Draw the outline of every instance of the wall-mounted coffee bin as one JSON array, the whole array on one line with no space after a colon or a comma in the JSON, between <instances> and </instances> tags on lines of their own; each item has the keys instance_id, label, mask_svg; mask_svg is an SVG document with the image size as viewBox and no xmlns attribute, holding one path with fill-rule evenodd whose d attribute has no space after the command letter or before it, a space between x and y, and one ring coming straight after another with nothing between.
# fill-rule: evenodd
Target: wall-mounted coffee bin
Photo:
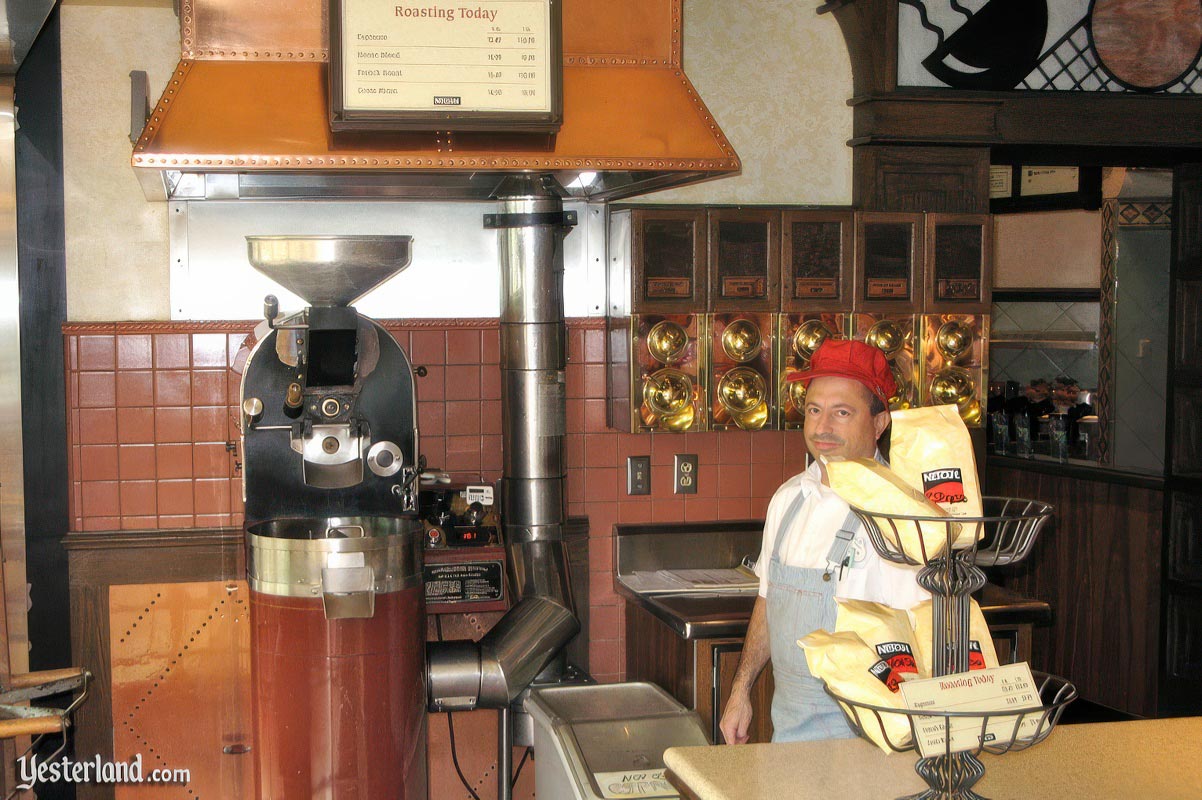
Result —
<instances>
[{"instance_id":1,"label":"wall-mounted coffee bin","mask_svg":"<svg viewBox=\"0 0 1202 800\"><path fill-rule=\"evenodd\" d=\"M930 313L988 314L990 310L992 278L992 218L988 215L940 214L927 214L925 220L924 312Z\"/></svg>"},{"instance_id":2,"label":"wall-mounted coffee bin","mask_svg":"<svg viewBox=\"0 0 1202 800\"><path fill-rule=\"evenodd\" d=\"M651 206L611 208L609 236L609 417L611 428L635 431L799 429L803 424L804 387L787 381L788 374L807 368L813 349L827 337L853 337L879 348L888 360L899 390L889 403L893 410L954 401L969 425L979 425L987 356L993 226L988 215L858 212L839 208Z\"/></svg>"},{"instance_id":3,"label":"wall-mounted coffee bin","mask_svg":"<svg viewBox=\"0 0 1202 800\"><path fill-rule=\"evenodd\" d=\"M846 337L848 316L841 313L808 312L780 314L777 318L777 387L780 427L784 429L799 429L803 427L805 388L801 383L787 380L791 374L808 369L811 356L818 346L829 338L841 339Z\"/></svg>"},{"instance_id":4,"label":"wall-mounted coffee bin","mask_svg":"<svg viewBox=\"0 0 1202 800\"><path fill-rule=\"evenodd\" d=\"M617 337L617 331L611 328L611 341L617 338L619 347L628 344L628 373L624 382L630 388L626 394L610 393L610 426L631 432L668 431L680 432L705 430L708 422L706 401L707 395L706 353L707 319L703 314L648 314L629 317L629 327L624 337Z\"/></svg>"},{"instance_id":5,"label":"wall-mounted coffee bin","mask_svg":"<svg viewBox=\"0 0 1202 800\"><path fill-rule=\"evenodd\" d=\"M610 310L621 317L633 313L704 312L707 304L707 211L703 208L682 207L674 209L626 209L611 212L609 229L610 287Z\"/></svg>"},{"instance_id":6,"label":"wall-mounted coffee bin","mask_svg":"<svg viewBox=\"0 0 1202 800\"><path fill-rule=\"evenodd\" d=\"M782 214L781 296L779 309L784 312L828 312L850 309L854 287L854 217L851 211L786 210Z\"/></svg>"},{"instance_id":7,"label":"wall-mounted coffee bin","mask_svg":"<svg viewBox=\"0 0 1202 800\"><path fill-rule=\"evenodd\" d=\"M775 427L777 405L773 363L774 315L766 313L729 312L711 315L709 326L709 397L710 428L714 430L757 430Z\"/></svg>"},{"instance_id":8,"label":"wall-mounted coffee bin","mask_svg":"<svg viewBox=\"0 0 1202 800\"><path fill-rule=\"evenodd\" d=\"M856 216L855 239L855 287L853 307L856 312L893 314L922 312L923 288L921 279L924 240L923 215L919 213L860 212Z\"/></svg>"},{"instance_id":9,"label":"wall-mounted coffee bin","mask_svg":"<svg viewBox=\"0 0 1202 800\"><path fill-rule=\"evenodd\" d=\"M921 317L922 336L920 402L924 406L955 403L964 422L971 427L982 427L986 387L984 383L987 370L987 344L989 332L989 317L985 315L945 314L934 314Z\"/></svg>"},{"instance_id":10,"label":"wall-mounted coffee bin","mask_svg":"<svg viewBox=\"0 0 1202 800\"><path fill-rule=\"evenodd\" d=\"M774 209L723 208L709 210L709 310L713 312L736 311L770 312L778 310L780 273L780 228L781 212Z\"/></svg>"}]
</instances>

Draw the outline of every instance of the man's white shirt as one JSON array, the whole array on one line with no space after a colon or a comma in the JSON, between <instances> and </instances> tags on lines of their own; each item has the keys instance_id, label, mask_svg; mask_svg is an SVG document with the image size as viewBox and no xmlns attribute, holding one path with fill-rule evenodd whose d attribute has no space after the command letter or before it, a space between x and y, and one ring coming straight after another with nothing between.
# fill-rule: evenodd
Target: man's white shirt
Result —
<instances>
[{"instance_id":1,"label":"man's white shirt","mask_svg":"<svg viewBox=\"0 0 1202 800\"><path fill-rule=\"evenodd\" d=\"M848 505L830 488L822 484L819 464L815 462L805 471L788 480L777 490L768 507L760 555L754 571L760 580L759 596L767 597L768 566L783 516L799 493L805 491L807 498L784 536L779 555L784 565L804 568L827 569L827 557L836 533L843 524L850 510ZM855 536L848 552L851 558L850 565L837 570L836 597L881 603L904 610L930 598L930 594L915 582L918 568L886 561L875 550L862 524L857 519Z\"/></svg>"}]
</instances>

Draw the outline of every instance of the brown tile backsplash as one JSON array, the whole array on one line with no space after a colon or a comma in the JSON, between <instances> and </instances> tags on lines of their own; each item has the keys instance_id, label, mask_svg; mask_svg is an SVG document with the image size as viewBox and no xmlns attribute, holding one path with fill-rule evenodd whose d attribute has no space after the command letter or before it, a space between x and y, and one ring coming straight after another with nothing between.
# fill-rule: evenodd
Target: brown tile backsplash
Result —
<instances>
[{"instance_id":1,"label":"brown tile backsplash","mask_svg":"<svg viewBox=\"0 0 1202 800\"><path fill-rule=\"evenodd\" d=\"M238 390L253 323L175 322L67 325L63 330L67 369L72 528L77 531L126 530L241 525L243 510L238 456ZM804 449L798 433L740 432L634 435L605 428L604 322L600 319L569 320L566 449L569 513L590 519L591 667L594 674L617 680L623 672L622 608L612 585L612 526L617 523L761 517L779 481L804 467ZM499 337L495 320L384 321L416 367L426 367L426 375L415 379L421 449L430 466L449 470L456 479L496 481L502 470ZM652 495L636 498L625 495L625 461L631 454L652 456ZM671 464L677 453L698 454L698 495L684 497L672 494Z\"/></svg>"}]
</instances>

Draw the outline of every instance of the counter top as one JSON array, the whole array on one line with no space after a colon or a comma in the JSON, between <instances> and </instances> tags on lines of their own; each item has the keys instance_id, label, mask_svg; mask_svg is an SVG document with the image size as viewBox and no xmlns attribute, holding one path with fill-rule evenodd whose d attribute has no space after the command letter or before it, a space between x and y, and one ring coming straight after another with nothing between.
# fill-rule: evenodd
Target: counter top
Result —
<instances>
[{"instance_id":1,"label":"counter top","mask_svg":"<svg viewBox=\"0 0 1202 800\"><path fill-rule=\"evenodd\" d=\"M1031 798L1088 797L1092 800L1130 800L1134 798L1171 798L1175 800L1202 800L1202 717L1058 726L1045 741L1025 751L982 756L986 774L973 789L992 800L1027 800ZM760 798L789 798L793 800L844 797L860 800L888 800L926 789L926 784L914 771L915 753L885 754L867 740L853 739L803 743L669 748L664 755L670 778L686 798L701 800L756 800Z\"/></svg>"},{"instance_id":2,"label":"counter top","mask_svg":"<svg viewBox=\"0 0 1202 800\"><path fill-rule=\"evenodd\" d=\"M678 635L686 639L700 639L745 636L757 593L688 593L655 595L632 592L618 580L617 585L618 594L639 605L668 626ZM976 596L988 625L1051 624L1051 612L1047 603L1030 599L998 586L989 583Z\"/></svg>"}]
</instances>

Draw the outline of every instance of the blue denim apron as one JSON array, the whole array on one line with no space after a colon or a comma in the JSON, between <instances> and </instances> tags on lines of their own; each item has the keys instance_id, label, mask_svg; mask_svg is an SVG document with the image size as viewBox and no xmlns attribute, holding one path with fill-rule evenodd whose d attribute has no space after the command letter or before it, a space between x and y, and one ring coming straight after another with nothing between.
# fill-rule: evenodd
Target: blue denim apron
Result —
<instances>
[{"instance_id":1,"label":"blue denim apron","mask_svg":"<svg viewBox=\"0 0 1202 800\"><path fill-rule=\"evenodd\" d=\"M837 574L827 570L788 566L783 563L780 554L782 541L794 523L807 497L801 491L785 511L777 532L768 567L767 616L775 690L772 702L773 742L855 737L836 703L824 690L821 682L810 674L803 650L796 642L816 629L833 631L836 617L835 592Z\"/></svg>"}]
</instances>

